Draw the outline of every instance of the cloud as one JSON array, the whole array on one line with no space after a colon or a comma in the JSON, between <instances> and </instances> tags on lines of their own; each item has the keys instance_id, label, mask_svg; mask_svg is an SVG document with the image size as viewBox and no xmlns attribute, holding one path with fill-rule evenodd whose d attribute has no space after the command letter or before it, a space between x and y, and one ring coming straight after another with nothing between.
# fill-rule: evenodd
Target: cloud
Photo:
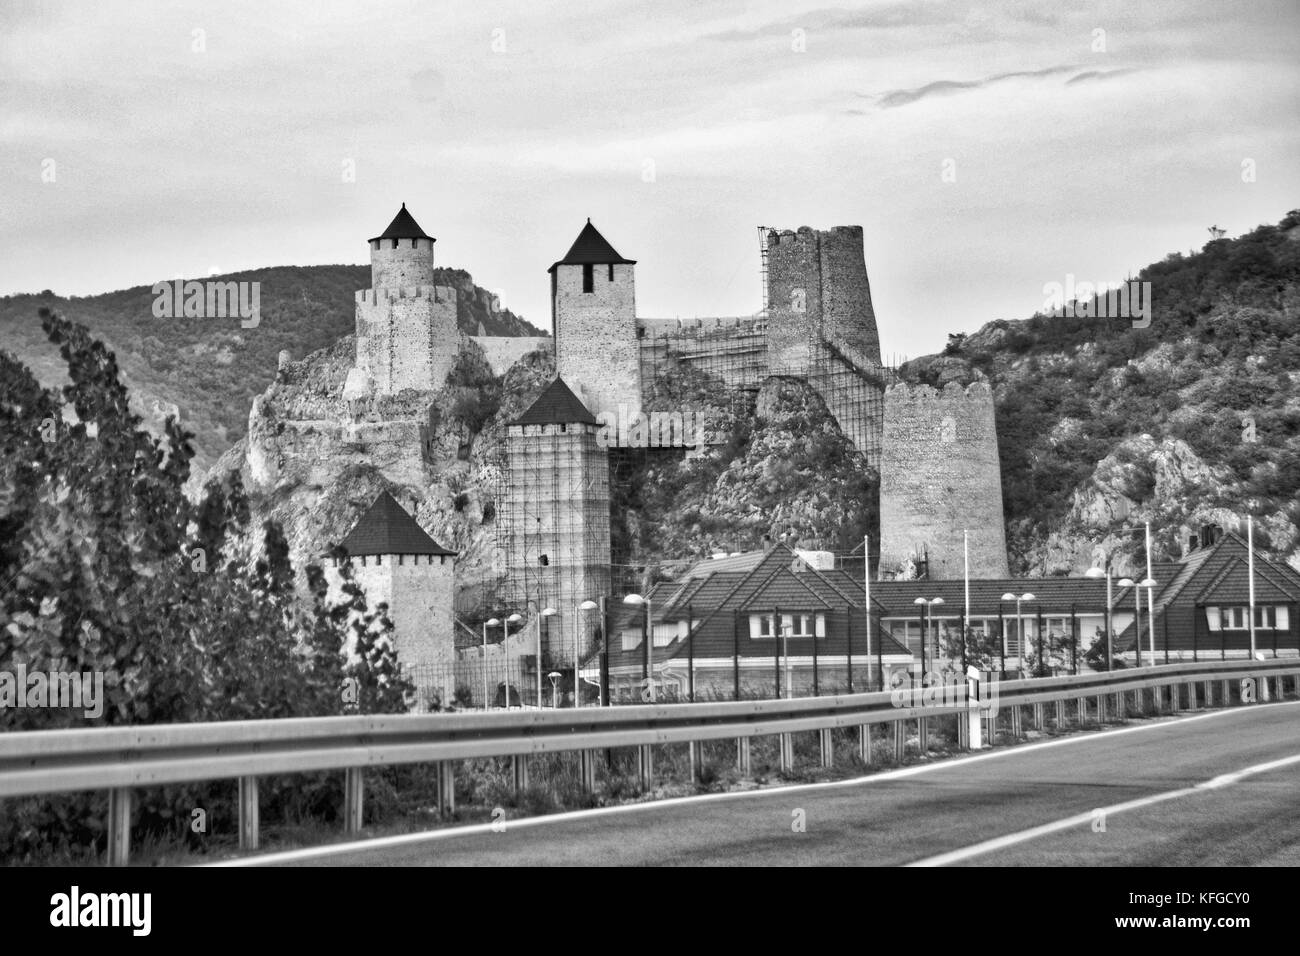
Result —
<instances>
[{"instance_id":1,"label":"cloud","mask_svg":"<svg viewBox=\"0 0 1300 956\"><path fill-rule=\"evenodd\" d=\"M936 81L914 89L894 90L879 95L877 103L884 108L892 108L912 103L931 96L946 95L966 90L984 88L997 83L1016 78L1038 78L1074 71L1076 66L1063 65L1030 71L1017 71L998 74L971 81L954 81L944 80Z\"/></svg>"},{"instance_id":2,"label":"cloud","mask_svg":"<svg viewBox=\"0 0 1300 956\"><path fill-rule=\"evenodd\" d=\"M1104 80L1137 72L1135 68L1118 68L1110 70L1096 70L1079 73L1065 82L1067 86L1082 82Z\"/></svg>"}]
</instances>

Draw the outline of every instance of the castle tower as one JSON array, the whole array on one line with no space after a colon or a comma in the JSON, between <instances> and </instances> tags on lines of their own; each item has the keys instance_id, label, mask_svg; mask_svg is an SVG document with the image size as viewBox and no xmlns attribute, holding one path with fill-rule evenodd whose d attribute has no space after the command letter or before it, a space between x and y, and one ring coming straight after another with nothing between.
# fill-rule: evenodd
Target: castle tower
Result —
<instances>
[{"instance_id":1,"label":"castle tower","mask_svg":"<svg viewBox=\"0 0 1300 956\"><path fill-rule=\"evenodd\" d=\"M341 544L351 559L355 580L364 590L369 608L373 611L380 603L388 603L390 619L394 622L393 638L398 660L419 686L437 686L444 704L450 701L453 690L455 553L436 543L387 491L375 500Z\"/></svg>"},{"instance_id":2,"label":"castle tower","mask_svg":"<svg viewBox=\"0 0 1300 956\"><path fill-rule=\"evenodd\" d=\"M506 572L505 601L531 618L543 608L554 607L559 614L548 618L544 634L554 662L572 660L575 633L580 635L584 653L599 622L597 613L579 610L580 603L609 593L611 555L609 469L608 455L598 438L600 430L597 419L558 377L525 413L507 427L505 490L498 518Z\"/></svg>"},{"instance_id":3,"label":"castle tower","mask_svg":"<svg viewBox=\"0 0 1300 956\"><path fill-rule=\"evenodd\" d=\"M355 400L377 395L393 395L405 389L425 391L441 389L459 354L460 335L457 323L458 300L455 288L434 285L434 239L426 234L403 205L384 233L370 239L372 288L356 293L356 361L345 386L344 399Z\"/></svg>"},{"instance_id":4,"label":"castle tower","mask_svg":"<svg viewBox=\"0 0 1300 956\"><path fill-rule=\"evenodd\" d=\"M844 433L875 467L879 462L884 376L881 367L879 339L863 253L863 229L859 226L841 226L826 230L770 230L766 235L767 319L769 374L804 378L819 392Z\"/></svg>"},{"instance_id":5,"label":"castle tower","mask_svg":"<svg viewBox=\"0 0 1300 956\"><path fill-rule=\"evenodd\" d=\"M953 382L940 391L924 386L895 385L885 393L882 460L880 481L881 571L886 577L910 560L928 559L928 577L935 579L955 579L963 577L963 531L969 531L970 574L974 578L1009 577L1004 524L999 454L992 393L987 383L977 382L964 389Z\"/></svg>"},{"instance_id":6,"label":"castle tower","mask_svg":"<svg viewBox=\"0 0 1300 956\"><path fill-rule=\"evenodd\" d=\"M623 404L630 419L640 412L641 396L640 365L635 312L634 261L622 257L588 220L566 256L549 267L557 374L570 384L591 413L609 412L618 415Z\"/></svg>"}]
</instances>

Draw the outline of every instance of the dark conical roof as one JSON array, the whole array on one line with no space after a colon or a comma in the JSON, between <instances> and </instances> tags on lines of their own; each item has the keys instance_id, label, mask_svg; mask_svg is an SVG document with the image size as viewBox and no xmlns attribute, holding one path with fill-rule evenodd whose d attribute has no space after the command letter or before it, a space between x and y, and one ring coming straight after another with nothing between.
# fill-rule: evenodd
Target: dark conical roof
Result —
<instances>
[{"instance_id":1,"label":"dark conical roof","mask_svg":"<svg viewBox=\"0 0 1300 956\"><path fill-rule=\"evenodd\" d=\"M343 541L342 546L352 556L395 554L453 555L457 553L444 548L431 538L389 492L385 491L372 504Z\"/></svg>"},{"instance_id":2,"label":"dark conical roof","mask_svg":"<svg viewBox=\"0 0 1300 956\"><path fill-rule=\"evenodd\" d=\"M568 423L581 423L599 425L598 421L561 378L557 377L541 394L529 409L511 424L518 425Z\"/></svg>"},{"instance_id":3,"label":"dark conical roof","mask_svg":"<svg viewBox=\"0 0 1300 956\"><path fill-rule=\"evenodd\" d=\"M635 260L623 258L592 224L589 218L587 222L564 258L553 264L548 271L552 271L559 265L603 264L635 264Z\"/></svg>"},{"instance_id":4,"label":"dark conical roof","mask_svg":"<svg viewBox=\"0 0 1300 956\"><path fill-rule=\"evenodd\" d=\"M387 228L380 236L372 237L369 241L388 239L434 239L428 236L410 214L403 203L401 208Z\"/></svg>"}]
</instances>

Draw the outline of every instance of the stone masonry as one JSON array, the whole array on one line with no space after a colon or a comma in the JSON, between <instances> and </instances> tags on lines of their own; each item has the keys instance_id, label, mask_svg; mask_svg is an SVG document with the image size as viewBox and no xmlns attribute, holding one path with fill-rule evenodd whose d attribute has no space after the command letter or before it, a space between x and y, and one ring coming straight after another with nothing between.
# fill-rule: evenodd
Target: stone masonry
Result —
<instances>
[{"instance_id":1,"label":"stone masonry","mask_svg":"<svg viewBox=\"0 0 1300 956\"><path fill-rule=\"evenodd\" d=\"M1009 577L1003 517L999 457L992 392L986 383L976 382L965 389L952 382L941 391L925 386L895 385L886 390L880 492L881 549L880 566L885 576L927 555L930 578L960 578L963 574L963 531L969 531L970 574L977 578Z\"/></svg>"}]
</instances>

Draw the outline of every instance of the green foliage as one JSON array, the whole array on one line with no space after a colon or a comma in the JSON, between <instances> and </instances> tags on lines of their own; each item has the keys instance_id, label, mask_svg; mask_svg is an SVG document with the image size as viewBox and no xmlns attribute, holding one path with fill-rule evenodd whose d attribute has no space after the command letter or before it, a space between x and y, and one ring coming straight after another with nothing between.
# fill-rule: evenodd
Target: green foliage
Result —
<instances>
[{"instance_id":1,"label":"green foliage","mask_svg":"<svg viewBox=\"0 0 1300 956\"><path fill-rule=\"evenodd\" d=\"M1300 452L1300 424L1293 373L1300 364L1300 245L1295 236L1297 211L1276 227L1265 225L1236 240L1212 240L1196 255L1175 254L1142 270L1136 280L1151 283L1152 318L1149 328L1135 328L1131 320L1039 315L1023 322L994 321L961 343L959 358L984 374L994 385L1005 511L1012 555L1027 555L1057 526L1073 504L1073 492L1124 438L1141 434L1182 439L1209 465L1229 467L1243 483L1243 494L1221 505L1235 508L1243 497L1256 503L1255 514L1282 512L1294 521L1300 514L1296 462ZM1243 438L1245 416L1254 419L1258 441ZM1300 540L1274 542L1279 554L1291 553ZM1133 489L1137 500L1152 493L1149 485Z\"/></svg>"},{"instance_id":2,"label":"green foliage","mask_svg":"<svg viewBox=\"0 0 1300 956\"><path fill-rule=\"evenodd\" d=\"M357 707L363 712L397 712L408 688L398 678L384 608L369 613L361 591L344 571L344 602L331 605L321 568L309 566L310 607L294 593L288 546L280 527L268 521L261 528L261 550L250 566L235 557L234 541L249 536L250 506L236 472L209 483L201 500L192 504L182 492L193 455L188 434L169 418L162 441L149 435L129 408L114 355L80 327L43 308L41 324L66 363L68 382L60 395L39 386L31 372L8 354L0 353L0 597L0 672L72 672L103 680L102 713L66 707L1 707L0 730L11 731L106 725L260 719L342 712L341 681L352 677L360 688ZM84 847L100 838L101 809L94 799L83 796L19 802L14 811L0 815L0 849L18 856L62 845ZM144 791L135 810L142 832L175 830L187 807L220 805L226 797L221 785ZM345 637L352 633L360 659L344 660ZM62 421L65 404L76 421Z\"/></svg>"}]
</instances>

